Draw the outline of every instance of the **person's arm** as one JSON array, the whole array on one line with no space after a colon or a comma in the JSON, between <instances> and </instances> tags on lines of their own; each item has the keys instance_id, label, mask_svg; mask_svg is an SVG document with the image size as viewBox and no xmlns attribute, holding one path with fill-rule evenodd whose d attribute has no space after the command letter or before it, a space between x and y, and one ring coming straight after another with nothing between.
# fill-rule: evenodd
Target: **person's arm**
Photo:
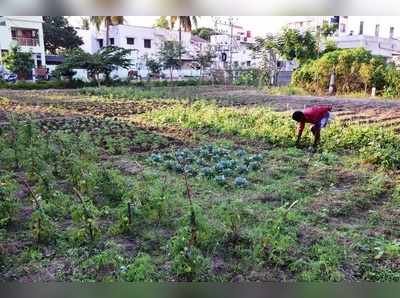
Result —
<instances>
[{"instance_id":1,"label":"person's arm","mask_svg":"<svg viewBox=\"0 0 400 298\"><path fill-rule=\"evenodd\" d=\"M299 125L297 135L296 146L298 146L300 142L301 137L305 126L305 122L300 122Z\"/></svg>"}]
</instances>

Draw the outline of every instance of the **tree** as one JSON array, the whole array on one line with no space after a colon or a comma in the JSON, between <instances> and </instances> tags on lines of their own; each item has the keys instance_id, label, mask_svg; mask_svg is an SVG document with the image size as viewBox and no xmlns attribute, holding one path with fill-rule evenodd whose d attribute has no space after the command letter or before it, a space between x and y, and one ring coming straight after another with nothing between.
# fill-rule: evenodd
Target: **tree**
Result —
<instances>
[{"instance_id":1,"label":"tree","mask_svg":"<svg viewBox=\"0 0 400 298\"><path fill-rule=\"evenodd\" d=\"M67 49L72 49L78 47L83 44L82 40L77 34L73 27L68 24L68 20L62 16L43 16L44 21L43 28L45 49L52 54L58 54L59 51Z\"/></svg>"},{"instance_id":2,"label":"tree","mask_svg":"<svg viewBox=\"0 0 400 298\"><path fill-rule=\"evenodd\" d=\"M288 60L297 60L298 64L303 64L308 60L317 58L317 54L318 52L316 39L311 32L307 31L304 33L300 33L298 30L286 28L279 34L275 37L274 46L279 52L280 55Z\"/></svg>"},{"instance_id":3,"label":"tree","mask_svg":"<svg viewBox=\"0 0 400 298\"><path fill-rule=\"evenodd\" d=\"M110 26L113 26L122 24L126 21L125 20L123 16L91 16L90 18L90 22L94 25L95 25L97 30L99 31L102 24L104 24L106 28L106 40L105 45L109 47L109 34Z\"/></svg>"},{"instance_id":4,"label":"tree","mask_svg":"<svg viewBox=\"0 0 400 298\"><path fill-rule=\"evenodd\" d=\"M197 28L192 31L192 34L204 39L208 41L210 41L210 39L211 35L215 35L219 33L214 30L215 29L204 27L200 27L202 28Z\"/></svg>"},{"instance_id":5,"label":"tree","mask_svg":"<svg viewBox=\"0 0 400 298\"><path fill-rule=\"evenodd\" d=\"M112 46L107 46L92 54L87 53L80 49L76 49L67 53L64 64L57 66L56 71L61 72L68 73L69 70L78 69L86 69L90 77L100 85L101 84L100 75L104 74L107 81L112 71L117 69L120 67L127 69L131 66L131 61L128 56L131 50Z\"/></svg>"},{"instance_id":6,"label":"tree","mask_svg":"<svg viewBox=\"0 0 400 298\"><path fill-rule=\"evenodd\" d=\"M159 74L162 68L162 67L161 63L157 60L153 58L147 58L146 63L147 68L149 69L151 74Z\"/></svg>"},{"instance_id":7,"label":"tree","mask_svg":"<svg viewBox=\"0 0 400 298\"><path fill-rule=\"evenodd\" d=\"M169 69L170 71L170 78L172 82L172 77L173 69L179 68L181 65L181 60L179 59L179 55L184 53L185 51L184 50L178 42L174 41L164 41L160 48L158 55L159 55L159 59L164 69Z\"/></svg>"},{"instance_id":8,"label":"tree","mask_svg":"<svg viewBox=\"0 0 400 298\"><path fill-rule=\"evenodd\" d=\"M5 65L8 70L18 75L18 79L24 80L27 79L28 75L34 67L34 61L32 57L32 52L21 52L19 46L14 46L16 47L11 48L9 52L4 55L2 61Z\"/></svg>"},{"instance_id":9,"label":"tree","mask_svg":"<svg viewBox=\"0 0 400 298\"><path fill-rule=\"evenodd\" d=\"M269 35L264 38L256 38L255 43L251 48L255 55L260 59L259 70L259 80L258 84L261 85L267 84L268 85L276 81L280 71L280 67L278 65L279 56L279 52L276 46L275 36Z\"/></svg>"},{"instance_id":10,"label":"tree","mask_svg":"<svg viewBox=\"0 0 400 298\"><path fill-rule=\"evenodd\" d=\"M166 29L170 29L169 23L167 17L164 16L160 16L155 22L153 26L153 27Z\"/></svg>"},{"instance_id":11,"label":"tree","mask_svg":"<svg viewBox=\"0 0 400 298\"><path fill-rule=\"evenodd\" d=\"M338 24L336 23L331 24L325 23L324 23L321 28L320 31L321 34L326 38L335 34L338 29Z\"/></svg>"},{"instance_id":12,"label":"tree","mask_svg":"<svg viewBox=\"0 0 400 298\"><path fill-rule=\"evenodd\" d=\"M182 39L181 34L182 28L185 32L189 32L193 30L192 29L193 25L197 27L197 17L195 16L170 16L170 27L172 30L177 22L179 23L178 32L179 30L179 40L180 50L182 47ZM181 57L183 53L179 51L179 60L181 63Z\"/></svg>"},{"instance_id":13,"label":"tree","mask_svg":"<svg viewBox=\"0 0 400 298\"><path fill-rule=\"evenodd\" d=\"M201 68L200 78L202 79L203 77L204 69L211 66L214 58L217 56L215 54L210 47L208 49L204 51L200 51L197 55L196 59L199 64Z\"/></svg>"}]
</instances>

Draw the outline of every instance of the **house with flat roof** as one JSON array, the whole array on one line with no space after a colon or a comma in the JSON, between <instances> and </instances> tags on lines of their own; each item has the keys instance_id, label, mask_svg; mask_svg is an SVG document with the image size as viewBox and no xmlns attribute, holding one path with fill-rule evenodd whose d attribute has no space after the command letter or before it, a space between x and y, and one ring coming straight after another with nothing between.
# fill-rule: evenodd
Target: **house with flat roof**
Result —
<instances>
[{"instance_id":1,"label":"house with flat roof","mask_svg":"<svg viewBox=\"0 0 400 298\"><path fill-rule=\"evenodd\" d=\"M35 68L46 67L44 40L42 23L43 25L43 20L42 16L0 16L0 56L5 54L12 46L19 45L23 52L31 52L35 64ZM34 77L34 70L32 74Z\"/></svg>"},{"instance_id":2,"label":"house with flat roof","mask_svg":"<svg viewBox=\"0 0 400 298\"><path fill-rule=\"evenodd\" d=\"M147 59L156 57L164 41L179 41L179 32L175 30L138 26L124 25L118 25L110 26L109 35L109 44L131 50L130 57L132 64L131 69L119 69L112 74L117 76L123 78L128 76L129 71L134 70L142 77L147 77L149 71L146 66ZM174 70L173 77L178 78L199 76L199 70L196 69L194 62L198 53L207 49L209 42L191 34L193 33L181 31L181 38L182 45L185 51L182 55L182 65L180 70ZM81 48L88 53L94 53L106 45L106 29L102 27L99 31L94 28L87 29L75 28L78 34L84 42ZM165 69L165 74L169 76L169 71Z\"/></svg>"}]
</instances>

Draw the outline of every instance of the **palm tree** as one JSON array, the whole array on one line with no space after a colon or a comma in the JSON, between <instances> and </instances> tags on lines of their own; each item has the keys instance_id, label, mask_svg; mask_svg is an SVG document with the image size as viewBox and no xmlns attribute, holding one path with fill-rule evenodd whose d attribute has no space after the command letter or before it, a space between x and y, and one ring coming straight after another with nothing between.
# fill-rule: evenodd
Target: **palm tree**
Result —
<instances>
[{"instance_id":1,"label":"palm tree","mask_svg":"<svg viewBox=\"0 0 400 298\"><path fill-rule=\"evenodd\" d=\"M170 28L173 29L176 23L179 22L179 30L178 28L179 34L179 46L180 44L179 53L179 59L181 65L181 50L180 50L182 46L182 37L181 35L182 29L186 32L191 32L193 27L192 24L196 27L197 27L197 17L195 16L171 16L169 17L170 21Z\"/></svg>"},{"instance_id":2,"label":"palm tree","mask_svg":"<svg viewBox=\"0 0 400 298\"><path fill-rule=\"evenodd\" d=\"M104 24L106 28L106 46L110 45L109 44L109 32L110 26L119 25L124 23L126 19L122 16L91 16L90 19L90 23L96 26L96 29L99 31L102 24Z\"/></svg>"}]
</instances>

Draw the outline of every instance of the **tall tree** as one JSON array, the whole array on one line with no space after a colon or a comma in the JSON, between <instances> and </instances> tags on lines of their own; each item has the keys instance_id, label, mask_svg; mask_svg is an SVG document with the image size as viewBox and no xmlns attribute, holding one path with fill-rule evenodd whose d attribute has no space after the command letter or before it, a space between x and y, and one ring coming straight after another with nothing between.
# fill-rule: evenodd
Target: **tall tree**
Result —
<instances>
[{"instance_id":1,"label":"tall tree","mask_svg":"<svg viewBox=\"0 0 400 298\"><path fill-rule=\"evenodd\" d=\"M288 60L296 60L301 64L305 63L308 60L317 58L318 50L317 42L315 36L311 32L307 31L304 33L300 33L298 30L286 28L282 32L275 36L273 46L278 50L280 55Z\"/></svg>"},{"instance_id":2,"label":"tall tree","mask_svg":"<svg viewBox=\"0 0 400 298\"><path fill-rule=\"evenodd\" d=\"M178 26L179 36L179 45L180 45L179 49L183 48L182 47L182 34L181 36L182 28L185 32L189 32L192 31L193 25L197 28L197 17L195 16L171 16L169 17L170 21L170 27L172 30L178 21L179 27ZM181 60L182 52L179 52L179 60L181 63Z\"/></svg>"},{"instance_id":3,"label":"tall tree","mask_svg":"<svg viewBox=\"0 0 400 298\"><path fill-rule=\"evenodd\" d=\"M167 17L163 16L160 16L155 22L153 26L153 27L166 29L170 29L170 25L168 21Z\"/></svg>"},{"instance_id":4,"label":"tall tree","mask_svg":"<svg viewBox=\"0 0 400 298\"><path fill-rule=\"evenodd\" d=\"M90 23L92 23L99 32L101 25L105 24L104 25L106 28L106 40L105 45L109 47L109 34L110 26L113 26L122 24L125 22L125 18L122 16L91 16L90 19Z\"/></svg>"},{"instance_id":5,"label":"tall tree","mask_svg":"<svg viewBox=\"0 0 400 298\"><path fill-rule=\"evenodd\" d=\"M77 33L73 27L69 25L68 21L65 17L61 16L44 16L43 18L44 22L43 27L44 37L44 41L45 49L52 54L56 54L60 51L67 49L72 49L78 47L83 44L82 40L77 34Z\"/></svg>"}]
</instances>

